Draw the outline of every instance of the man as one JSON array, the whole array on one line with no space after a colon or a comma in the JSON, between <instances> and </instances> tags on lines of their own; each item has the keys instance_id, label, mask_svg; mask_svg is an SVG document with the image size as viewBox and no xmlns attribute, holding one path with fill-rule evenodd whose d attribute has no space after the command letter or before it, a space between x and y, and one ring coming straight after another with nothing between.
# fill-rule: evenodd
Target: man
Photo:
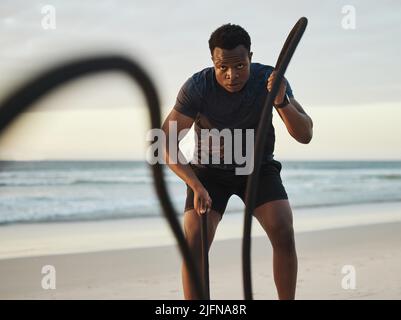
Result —
<instances>
[{"instance_id":1,"label":"man","mask_svg":"<svg viewBox=\"0 0 401 320\"><path fill-rule=\"evenodd\" d=\"M208 129L228 130L243 129L257 129L266 96L272 86L276 73L272 67L256 63L251 63L252 55L250 48L251 42L248 33L239 25L225 24L214 31L208 41L214 67L207 68L195 74L185 82L178 95L176 103L163 125L163 129L167 136L166 160L169 166L187 185L187 196L184 217L184 231L187 242L200 270L201 267L201 254L200 215L208 214L208 237L209 249L214 237L217 226L221 219L231 195L235 194L245 201L245 194L247 175L238 175L234 169L239 165L234 162L216 164L199 161L200 155L206 151L199 136L201 130ZM280 177L281 163L273 159L275 137L273 124L269 123L268 141L264 152L254 215L267 233L273 248L273 271L279 299L294 299L297 273L297 260L292 219L292 213L288 198ZM305 145L311 141L313 124L311 119L295 99L289 84L285 79L281 85L274 103L276 109L292 137ZM195 157L190 164L184 164L173 160L169 151L169 136L172 121L176 123L178 132L191 127L194 122L197 141ZM182 277L185 299L197 299L186 265L182 264ZM178 155L182 157L176 140L175 145L178 149ZM213 152L210 148L206 150Z\"/></svg>"}]
</instances>

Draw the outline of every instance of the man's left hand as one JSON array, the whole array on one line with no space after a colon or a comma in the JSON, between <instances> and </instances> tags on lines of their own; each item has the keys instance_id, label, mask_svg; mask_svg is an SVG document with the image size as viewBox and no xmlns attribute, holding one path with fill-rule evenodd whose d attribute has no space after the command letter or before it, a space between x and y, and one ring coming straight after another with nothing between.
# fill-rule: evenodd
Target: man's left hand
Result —
<instances>
[{"instance_id":1,"label":"man's left hand","mask_svg":"<svg viewBox=\"0 0 401 320\"><path fill-rule=\"evenodd\" d=\"M275 99L274 104L277 105L283 103L285 97L286 89L286 82L284 78L281 84L278 92ZM277 72L275 71L273 71L269 77L268 79L267 86L268 91L271 91L274 82L276 78Z\"/></svg>"}]
</instances>

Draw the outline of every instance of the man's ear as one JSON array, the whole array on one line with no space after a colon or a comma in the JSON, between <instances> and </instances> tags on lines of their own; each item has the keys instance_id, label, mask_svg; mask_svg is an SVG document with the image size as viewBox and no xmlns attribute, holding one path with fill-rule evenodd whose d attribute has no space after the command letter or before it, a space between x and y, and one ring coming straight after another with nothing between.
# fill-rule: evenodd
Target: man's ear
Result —
<instances>
[{"instance_id":1,"label":"man's ear","mask_svg":"<svg viewBox=\"0 0 401 320\"><path fill-rule=\"evenodd\" d=\"M253 52L249 52L249 60L251 61L252 60Z\"/></svg>"}]
</instances>

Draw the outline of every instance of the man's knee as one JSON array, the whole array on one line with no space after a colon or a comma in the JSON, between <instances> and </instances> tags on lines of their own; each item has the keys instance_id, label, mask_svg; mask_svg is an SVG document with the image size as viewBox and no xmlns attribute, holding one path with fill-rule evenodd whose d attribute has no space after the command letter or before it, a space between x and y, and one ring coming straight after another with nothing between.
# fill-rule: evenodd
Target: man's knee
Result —
<instances>
[{"instance_id":1,"label":"man's knee","mask_svg":"<svg viewBox=\"0 0 401 320\"><path fill-rule=\"evenodd\" d=\"M269 231L269 236L271 240L273 247L279 249L284 249L288 251L291 251L295 249L294 231L292 223L288 221L278 221L270 226Z\"/></svg>"},{"instance_id":2,"label":"man's knee","mask_svg":"<svg viewBox=\"0 0 401 320\"><path fill-rule=\"evenodd\" d=\"M290 250L295 250L294 229L293 231L292 214L291 209L288 202L279 200L267 203L261 206L256 209L256 216L269 237L271 241L273 248L276 248Z\"/></svg>"}]
</instances>

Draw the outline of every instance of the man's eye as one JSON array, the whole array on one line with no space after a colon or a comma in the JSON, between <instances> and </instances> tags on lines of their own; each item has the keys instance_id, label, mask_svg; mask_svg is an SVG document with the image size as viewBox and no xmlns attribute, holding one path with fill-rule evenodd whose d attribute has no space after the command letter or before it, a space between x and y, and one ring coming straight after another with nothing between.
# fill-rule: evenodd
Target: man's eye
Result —
<instances>
[{"instance_id":1,"label":"man's eye","mask_svg":"<svg viewBox=\"0 0 401 320\"><path fill-rule=\"evenodd\" d=\"M245 66L243 64L239 64L238 66L237 64L237 69L241 69Z\"/></svg>"},{"instance_id":2,"label":"man's eye","mask_svg":"<svg viewBox=\"0 0 401 320\"><path fill-rule=\"evenodd\" d=\"M220 70L225 71L226 69L226 67L224 66L222 66L221 65Z\"/></svg>"}]
</instances>

